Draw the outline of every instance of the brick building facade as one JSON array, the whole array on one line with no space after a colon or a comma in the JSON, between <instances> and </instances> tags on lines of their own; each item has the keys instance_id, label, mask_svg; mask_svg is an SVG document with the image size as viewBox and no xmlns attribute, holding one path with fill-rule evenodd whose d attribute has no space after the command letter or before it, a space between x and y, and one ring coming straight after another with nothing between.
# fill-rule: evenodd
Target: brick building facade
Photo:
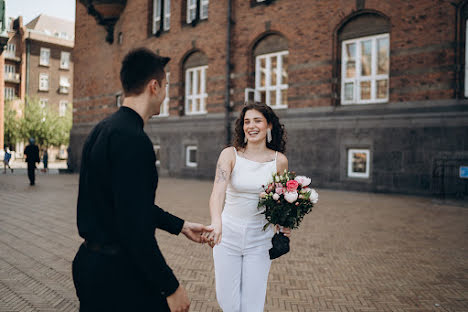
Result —
<instances>
[{"instance_id":1,"label":"brick building facade","mask_svg":"<svg viewBox=\"0 0 468 312\"><path fill-rule=\"evenodd\" d=\"M43 105L58 111L61 115L65 115L66 111L72 109L73 91L72 85L73 77L73 64L72 53L74 45L74 23L45 15L40 15L24 26L22 16L11 20L8 31L9 39L3 54L5 59L4 70L4 92L6 101L13 101L14 105L29 99L38 101ZM66 151L64 147L60 151L52 150L51 159L55 159L56 155L62 158L66 156ZM16 147L17 156L22 156L23 142Z\"/></svg>"},{"instance_id":2,"label":"brick building facade","mask_svg":"<svg viewBox=\"0 0 468 312\"><path fill-rule=\"evenodd\" d=\"M71 135L69 167L78 171L83 142L94 124L117 109L122 97L119 76L120 63L124 55L133 48L143 46L172 59L167 67L169 90L162 116L153 118L145 125L159 155L159 170L163 175L204 178L213 178L217 156L229 140L234 121L247 97L259 98L273 107L285 125L288 135L287 154L291 169L312 177L313 184L320 187L419 194L444 193L467 196L467 180L458 177L459 166L468 164L468 114L464 91L465 37L467 0L455 4L447 0L404 1L348 0L317 1L253 0L245 1L169 0L136 0L127 2L117 22L106 28L98 25L96 20L105 21L95 1L77 1L76 13L74 123ZM115 35L113 43L108 42L110 33ZM126 1L114 1L116 6Z\"/></svg>"}]
</instances>

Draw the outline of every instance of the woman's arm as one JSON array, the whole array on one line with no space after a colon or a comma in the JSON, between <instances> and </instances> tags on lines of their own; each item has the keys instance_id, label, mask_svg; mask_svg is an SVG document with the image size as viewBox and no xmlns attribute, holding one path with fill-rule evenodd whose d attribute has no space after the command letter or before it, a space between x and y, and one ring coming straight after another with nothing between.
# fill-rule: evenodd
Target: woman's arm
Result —
<instances>
[{"instance_id":1,"label":"woman's arm","mask_svg":"<svg viewBox=\"0 0 468 312\"><path fill-rule=\"evenodd\" d=\"M230 147L223 150L220 155L217 163L216 174L213 185L212 192L209 203L211 218L211 226L213 227L213 231L209 234L208 239L211 239L213 243L209 245L219 244L221 242L222 230L222 226L221 215L225 198L226 189L230 181L231 174L235 163L235 156L233 147Z\"/></svg>"},{"instance_id":2,"label":"woman's arm","mask_svg":"<svg viewBox=\"0 0 468 312\"><path fill-rule=\"evenodd\" d=\"M285 171L283 170L288 170L288 161L287 157L283 154L279 152L278 151L277 162L277 172L281 174Z\"/></svg>"}]
</instances>

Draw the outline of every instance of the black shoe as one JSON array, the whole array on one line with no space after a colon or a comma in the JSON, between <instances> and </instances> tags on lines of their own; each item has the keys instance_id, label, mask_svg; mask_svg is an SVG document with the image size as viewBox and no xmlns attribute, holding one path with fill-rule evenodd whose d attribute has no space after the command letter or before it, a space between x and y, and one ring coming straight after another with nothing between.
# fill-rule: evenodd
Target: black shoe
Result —
<instances>
[{"instance_id":1,"label":"black shoe","mask_svg":"<svg viewBox=\"0 0 468 312\"><path fill-rule=\"evenodd\" d=\"M30 185L33 186L36 184L33 182L31 182Z\"/></svg>"}]
</instances>

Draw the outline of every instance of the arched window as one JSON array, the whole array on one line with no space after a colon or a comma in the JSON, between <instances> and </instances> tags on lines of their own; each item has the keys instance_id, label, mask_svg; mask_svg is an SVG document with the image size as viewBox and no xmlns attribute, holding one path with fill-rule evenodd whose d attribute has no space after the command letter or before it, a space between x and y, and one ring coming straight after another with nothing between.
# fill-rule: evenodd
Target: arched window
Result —
<instances>
[{"instance_id":1,"label":"arched window","mask_svg":"<svg viewBox=\"0 0 468 312\"><path fill-rule=\"evenodd\" d=\"M381 103L388 102L389 98L389 62L390 40L389 38L390 26L388 19L376 13L372 13L368 12L359 14L344 22L338 31L338 54L340 57L341 65L339 69L340 75L340 94L341 104L358 104Z\"/></svg>"},{"instance_id":2,"label":"arched window","mask_svg":"<svg viewBox=\"0 0 468 312\"><path fill-rule=\"evenodd\" d=\"M255 90L260 93L261 101L274 108L287 108L288 104L288 74L287 70L288 64L288 45L285 37L275 34L264 37L256 43L253 49L253 55L255 62Z\"/></svg>"},{"instance_id":3,"label":"arched window","mask_svg":"<svg viewBox=\"0 0 468 312\"><path fill-rule=\"evenodd\" d=\"M204 53L197 51L188 56L185 61L183 67L185 75L185 114L187 115L206 114L206 104L208 95L206 89L208 63L208 59Z\"/></svg>"}]
</instances>

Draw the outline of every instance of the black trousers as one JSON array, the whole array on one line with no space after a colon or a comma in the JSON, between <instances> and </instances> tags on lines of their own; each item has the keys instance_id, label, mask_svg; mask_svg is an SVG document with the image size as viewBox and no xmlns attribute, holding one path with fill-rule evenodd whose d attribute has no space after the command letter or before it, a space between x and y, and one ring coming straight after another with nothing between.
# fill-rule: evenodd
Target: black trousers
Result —
<instances>
[{"instance_id":1,"label":"black trousers","mask_svg":"<svg viewBox=\"0 0 468 312\"><path fill-rule=\"evenodd\" d=\"M35 163L29 163L28 161L28 177L31 185L34 185L35 183L35 170L36 168Z\"/></svg>"},{"instance_id":2,"label":"black trousers","mask_svg":"<svg viewBox=\"0 0 468 312\"><path fill-rule=\"evenodd\" d=\"M135 311L144 312L155 311L170 312L166 298L162 297L159 292L153 289L149 286L141 275L124 255L107 255L93 251L91 251L82 245L75 257L72 268L73 278L76 290L80 303L80 312L124 312Z\"/></svg>"}]
</instances>

